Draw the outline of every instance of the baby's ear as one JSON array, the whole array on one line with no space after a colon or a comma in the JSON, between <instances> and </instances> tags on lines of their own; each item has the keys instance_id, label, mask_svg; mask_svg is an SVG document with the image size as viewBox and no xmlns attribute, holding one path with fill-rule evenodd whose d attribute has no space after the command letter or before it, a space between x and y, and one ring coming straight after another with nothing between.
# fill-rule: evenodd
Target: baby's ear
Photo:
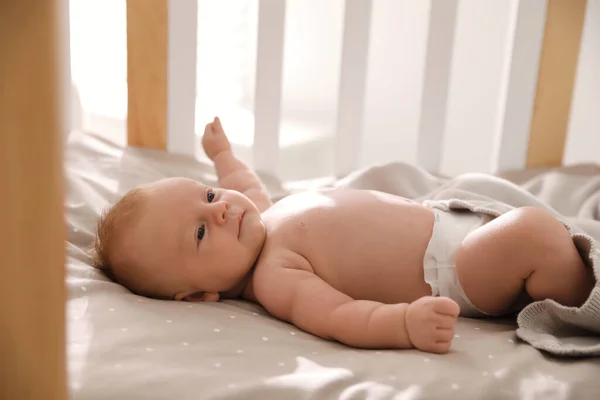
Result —
<instances>
[{"instance_id":1,"label":"baby's ear","mask_svg":"<svg viewBox=\"0 0 600 400\"><path fill-rule=\"evenodd\" d=\"M201 292L184 292L180 293L175 296L175 300L179 301L198 302L217 302L219 299L219 293L211 292L205 292L199 291Z\"/></svg>"}]
</instances>

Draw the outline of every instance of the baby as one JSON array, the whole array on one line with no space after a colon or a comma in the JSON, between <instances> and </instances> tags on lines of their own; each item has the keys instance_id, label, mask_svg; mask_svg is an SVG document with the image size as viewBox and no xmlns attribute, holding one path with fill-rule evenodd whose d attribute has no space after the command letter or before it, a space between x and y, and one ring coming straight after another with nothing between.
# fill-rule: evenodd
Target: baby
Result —
<instances>
[{"instance_id":1,"label":"baby","mask_svg":"<svg viewBox=\"0 0 600 400\"><path fill-rule=\"evenodd\" d=\"M445 353L449 351L458 316L481 317L515 313L530 301L549 298L568 306L579 306L586 300L594 284L592 269L585 266L565 227L550 214L535 208L520 208L495 218L469 212L446 212L400 197L376 191L343 189L310 192L288 196L273 205L256 174L234 156L219 119L215 118L205 129L202 143L207 156L214 162L220 188L212 188L190 179L172 178L140 186L129 192L100 219L96 243L97 267L137 294L163 299L198 301L241 298L261 304L271 314L317 336L362 348L416 348L426 352Z\"/></svg>"}]
</instances>

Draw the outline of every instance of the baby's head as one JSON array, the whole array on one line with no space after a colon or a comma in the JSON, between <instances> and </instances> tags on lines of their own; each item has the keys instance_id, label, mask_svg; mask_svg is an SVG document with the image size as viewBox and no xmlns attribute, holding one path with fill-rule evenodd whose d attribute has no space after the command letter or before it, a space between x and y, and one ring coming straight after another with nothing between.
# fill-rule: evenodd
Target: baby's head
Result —
<instances>
[{"instance_id":1,"label":"baby's head","mask_svg":"<svg viewBox=\"0 0 600 400\"><path fill-rule=\"evenodd\" d=\"M246 196L236 191L223 189L213 189L191 179L179 178L170 178L137 187L129 192L100 218L95 246L96 257L95 266L104 271L112 278L135 293L156 298L195 301L216 301L221 293L239 290L258 257L264 243L266 232L259 210Z\"/></svg>"}]
</instances>

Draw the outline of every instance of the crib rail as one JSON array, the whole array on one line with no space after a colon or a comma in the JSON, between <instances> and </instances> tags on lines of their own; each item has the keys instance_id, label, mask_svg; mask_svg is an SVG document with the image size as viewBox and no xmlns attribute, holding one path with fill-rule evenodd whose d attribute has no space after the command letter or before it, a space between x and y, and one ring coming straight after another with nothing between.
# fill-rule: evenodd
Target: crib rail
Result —
<instances>
[{"instance_id":1,"label":"crib rail","mask_svg":"<svg viewBox=\"0 0 600 400\"><path fill-rule=\"evenodd\" d=\"M164 1L160 0L131 0L127 2L128 70L128 145L162 149L178 153L189 153L194 146L196 83L196 54L197 0Z\"/></svg>"},{"instance_id":2,"label":"crib rail","mask_svg":"<svg viewBox=\"0 0 600 400\"><path fill-rule=\"evenodd\" d=\"M452 51L454 39L457 5L457 0L451 0L442 2L432 2L430 9L425 62L424 69L424 79L417 151L417 162L423 167L431 171L440 171L444 139L444 126L446 119L448 89L451 70Z\"/></svg>"},{"instance_id":3,"label":"crib rail","mask_svg":"<svg viewBox=\"0 0 600 400\"><path fill-rule=\"evenodd\" d=\"M495 117L494 146L490 163L490 171L561 165L564 151L586 5L586 0L539 0L525 1L513 0L506 42L500 97ZM129 144L165 149L194 155L194 93L195 76L190 65L195 61L195 30L193 1L163 0L128 0ZM364 132L364 120L373 0L346 0L345 6L342 57L339 86L337 127L334 143L334 174L341 176L361 166L361 148L368 133ZM430 4L421 96L416 162L430 171L439 172L445 141L445 126L447 114L449 82L453 66L453 45L456 28L458 0L432 0ZM276 175L278 165L286 2L282 0L259 0L253 160L255 169Z\"/></svg>"},{"instance_id":4,"label":"crib rail","mask_svg":"<svg viewBox=\"0 0 600 400\"><path fill-rule=\"evenodd\" d=\"M543 1L522 2L513 2L511 12L511 23L509 30L511 34L507 43L506 52L510 55L503 66L502 75L502 90L499 102L499 116L494 134L495 144L492 162L498 169L503 170L517 167L532 166L534 156L528 157L529 140L535 99L536 88L540 66L540 47L543 42L547 10L547 4ZM537 153L534 143L531 147L533 154ZM556 159L553 165L558 165L562 162ZM553 44L548 42L548 47Z\"/></svg>"},{"instance_id":5,"label":"crib rail","mask_svg":"<svg viewBox=\"0 0 600 400\"><path fill-rule=\"evenodd\" d=\"M64 249L65 232L62 209L62 150L61 92L63 87L60 60L62 53L58 31L66 21L59 21L57 16L59 0L24 0L16 2L5 2L0 5L0 139L0 181L2 185L0 200L0 258L0 391L0 399L66 399Z\"/></svg>"},{"instance_id":6,"label":"crib rail","mask_svg":"<svg viewBox=\"0 0 600 400\"><path fill-rule=\"evenodd\" d=\"M285 1L275 0L264 0L259 3L256 78L255 103L255 122L254 131L262 133L254 136L253 155L254 167L258 170L274 173L277 168L279 148L279 135L283 72L283 59L284 43Z\"/></svg>"},{"instance_id":7,"label":"crib rail","mask_svg":"<svg viewBox=\"0 0 600 400\"><path fill-rule=\"evenodd\" d=\"M346 2L344 21L343 41L338 108L338 118L337 133L335 139L334 172L338 177L358 168L360 164L360 150L362 141L365 107L365 96L367 75L370 26L371 22L372 0L362 0Z\"/></svg>"},{"instance_id":8,"label":"crib rail","mask_svg":"<svg viewBox=\"0 0 600 400\"><path fill-rule=\"evenodd\" d=\"M548 6L541 58L537 84L535 103L535 111L531 125L530 138L527 156L527 165L532 166L557 165L562 164L567 129L571 108L571 102L577 68L583 25L586 9L586 0L567 2L554 0L549 2Z\"/></svg>"}]
</instances>

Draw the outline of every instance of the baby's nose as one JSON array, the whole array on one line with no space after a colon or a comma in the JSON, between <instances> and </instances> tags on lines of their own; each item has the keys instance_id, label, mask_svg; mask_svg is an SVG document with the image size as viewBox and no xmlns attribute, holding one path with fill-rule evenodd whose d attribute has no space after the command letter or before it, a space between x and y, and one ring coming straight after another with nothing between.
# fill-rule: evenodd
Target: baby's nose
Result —
<instances>
[{"instance_id":1,"label":"baby's nose","mask_svg":"<svg viewBox=\"0 0 600 400\"><path fill-rule=\"evenodd\" d=\"M229 211L230 206L228 202L224 201L221 201L216 204L218 208L216 213L218 222L222 223L226 220L228 209Z\"/></svg>"}]
</instances>

